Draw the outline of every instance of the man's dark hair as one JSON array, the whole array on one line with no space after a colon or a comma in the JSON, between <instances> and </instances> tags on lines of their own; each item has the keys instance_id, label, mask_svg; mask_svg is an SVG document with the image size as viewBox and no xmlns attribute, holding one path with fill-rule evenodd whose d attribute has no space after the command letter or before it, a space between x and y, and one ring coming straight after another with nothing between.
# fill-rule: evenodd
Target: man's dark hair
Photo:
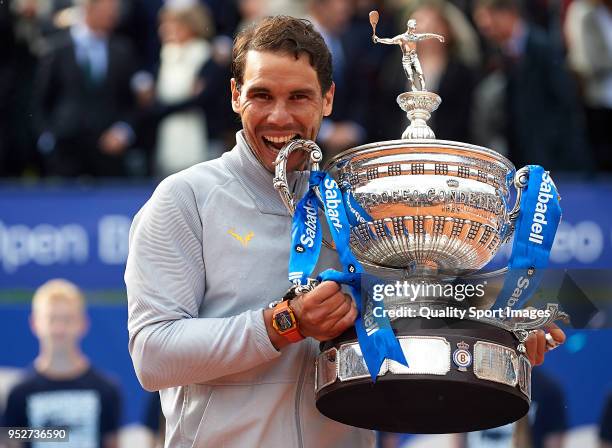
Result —
<instances>
[{"instance_id":1,"label":"man's dark hair","mask_svg":"<svg viewBox=\"0 0 612 448\"><path fill-rule=\"evenodd\" d=\"M246 57L249 50L278 52L293 54L297 60L303 52L309 56L311 66L315 69L323 94L328 91L332 83L332 65L331 54L322 37L314 28L310 21L286 16L274 16L265 18L260 21L249 26L240 32L235 38L232 59L232 73L238 85L242 84L246 61Z\"/></svg>"}]
</instances>

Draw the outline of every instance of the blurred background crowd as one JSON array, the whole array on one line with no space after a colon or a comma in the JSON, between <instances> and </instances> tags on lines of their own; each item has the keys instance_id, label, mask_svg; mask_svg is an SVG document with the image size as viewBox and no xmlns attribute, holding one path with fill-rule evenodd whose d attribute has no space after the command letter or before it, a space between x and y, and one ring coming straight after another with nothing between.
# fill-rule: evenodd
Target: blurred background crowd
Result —
<instances>
[{"instance_id":1,"label":"blurred background crowd","mask_svg":"<svg viewBox=\"0 0 612 448\"><path fill-rule=\"evenodd\" d=\"M564 216L550 260L557 270L568 265L592 269L608 269L612 263L610 211L605 205L612 194L612 138L612 0L377 0L76 0L0 0L0 193L0 340L10 341L0 353L0 401L0 415L5 423L23 424L26 397L49 388L49 378L31 373L64 371L62 388L96 387L102 399L93 405L82 397L71 413L65 396L42 402L40 415L81 426L88 441L72 446L156 446L163 438L158 396L145 394L137 383L127 352L126 308L122 277L131 218L142 205L158 180L191 165L213 158L232 148L240 123L230 106L231 51L233 35L245 25L265 15L287 14L311 19L332 51L336 89L333 114L323 122L318 138L327 158L361 143L398 139L409 122L396 103L396 95L409 90L398 47L373 44L368 14L373 8L381 12L376 35L390 38L405 31L408 17L417 19L417 31L442 34L446 43L430 40L419 43L419 56L429 90L439 93L444 101L429 121L438 138L482 145L507 155L517 167L530 163L541 164L562 180ZM568 332L568 344L549 356L546 364L535 372L531 413L516 425L481 433L423 438L389 434L380 436L380 447L438 447L471 448L591 446L612 447L612 398L605 400L610 381L610 329L598 333ZM92 300L88 318L81 293L74 284L52 283L64 292L53 298L46 280L55 277L71 278ZM44 303L68 297L67 306L30 308L35 288L47 284ZM97 409L96 419L83 410L84 403ZM132 436L125 425L140 427ZM599 291L608 301L610 288Z\"/></svg>"},{"instance_id":2,"label":"blurred background crowd","mask_svg":"<svg viewBox=\"0 0 612 448\"><path fill-rule=\"evenodd\" d=\"M447 42L425 41L419 44L419 53L429 90L439 93L444 101L431 120L437 138L463 141L490 147L509 156L516 166L536 162L555 172L603 173L612 171L612 151L606 129L612 122L612 6L611 0L462 0L144 0L32 0L2 0L0 6L0 175L4 177L115 177L160 178L198 162L213 158L233 147L234 133L241 126L230 108L229 89L232 38L238 29L262 16L281 13L310 18L323 35L333 54L336 95L333 116L323 124L319 139L328 157L352 146L373 141L398 139L408 120L395 103L395 96L409 88L401 68L399 48L372 44L368 12L373 9L380 10L379 36L388 38L405 31L407 17L417 18L417 31L443 34Z\"/></svg>"}]
</instances>

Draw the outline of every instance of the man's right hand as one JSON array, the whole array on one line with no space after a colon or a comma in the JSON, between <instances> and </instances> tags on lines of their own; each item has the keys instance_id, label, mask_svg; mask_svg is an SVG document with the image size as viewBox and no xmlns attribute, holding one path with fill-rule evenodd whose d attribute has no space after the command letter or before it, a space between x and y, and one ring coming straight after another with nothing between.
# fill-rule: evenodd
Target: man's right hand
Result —
<instances>
[{"instance_id":1,"label":"man's right hand","mask_svg":"<svg viewBox=\"0 0 612 448\"><path fill-rule=\"evenodd\" d=\"M357 315L357 308L353 299L348 295L343 293L338 283L331 281L324 281L311 291L290 301L290 305L293 310L297 320L300 333L306 337L312 337L320 341L330 340L338 336L353 325Z\"/></svg>"}]
</instances>

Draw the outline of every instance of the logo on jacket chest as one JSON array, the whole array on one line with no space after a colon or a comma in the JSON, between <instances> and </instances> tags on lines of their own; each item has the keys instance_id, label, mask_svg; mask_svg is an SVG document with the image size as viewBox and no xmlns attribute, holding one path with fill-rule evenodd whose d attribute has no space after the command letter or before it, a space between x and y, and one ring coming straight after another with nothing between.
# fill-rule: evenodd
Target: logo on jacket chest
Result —
<instances>
[{"instance_id":1,"label":"logo on jacket chest","mask_svg":"<svg viewBox=\"0 0 612 448\"><path fill-rule=\"evenodd\" d=\"M248 245L250 241L254 236L254 232L250 231L244 236L242 236L237 233L236 233L234 228L231 228L226 232L230 235L235 239L240 242L242 246L246 248Z\"/></svg>"}]
</instances>

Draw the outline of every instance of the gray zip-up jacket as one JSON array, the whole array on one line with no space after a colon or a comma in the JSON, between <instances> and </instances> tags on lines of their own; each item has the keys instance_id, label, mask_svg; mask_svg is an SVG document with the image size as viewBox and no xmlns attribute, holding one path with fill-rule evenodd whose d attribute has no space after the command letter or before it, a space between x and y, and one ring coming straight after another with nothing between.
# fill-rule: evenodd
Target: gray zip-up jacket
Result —
<instances>
[{"instance_id":1,"label":"gray zip-up jacket","mask_svg":"<svg viewBox=\"0 0 612 448\"><path fill-rule=\"evenodd\" d=\"M257 160L239 131L236 147L218 159L191 167L162 181L151 198L135 217L130 234L129 254L125 276L128 296L129 348L138 378L147 391L160 390L162 406L167 421L166 447L267 447L361 448L374 446L374 432L342 425L321 415L315 407L314 386L314 360L318 350L316 341L307 339L277 351L270 342L263 319L263 310L272 301L281 297L290 285L287 278L290 241L291 220L271 181L273 177ZM323 248L315 273L337 265L337 256ZM290 184L300 195L308 185L304 172L290 175Z\"/></svg>"}]
</instances>

